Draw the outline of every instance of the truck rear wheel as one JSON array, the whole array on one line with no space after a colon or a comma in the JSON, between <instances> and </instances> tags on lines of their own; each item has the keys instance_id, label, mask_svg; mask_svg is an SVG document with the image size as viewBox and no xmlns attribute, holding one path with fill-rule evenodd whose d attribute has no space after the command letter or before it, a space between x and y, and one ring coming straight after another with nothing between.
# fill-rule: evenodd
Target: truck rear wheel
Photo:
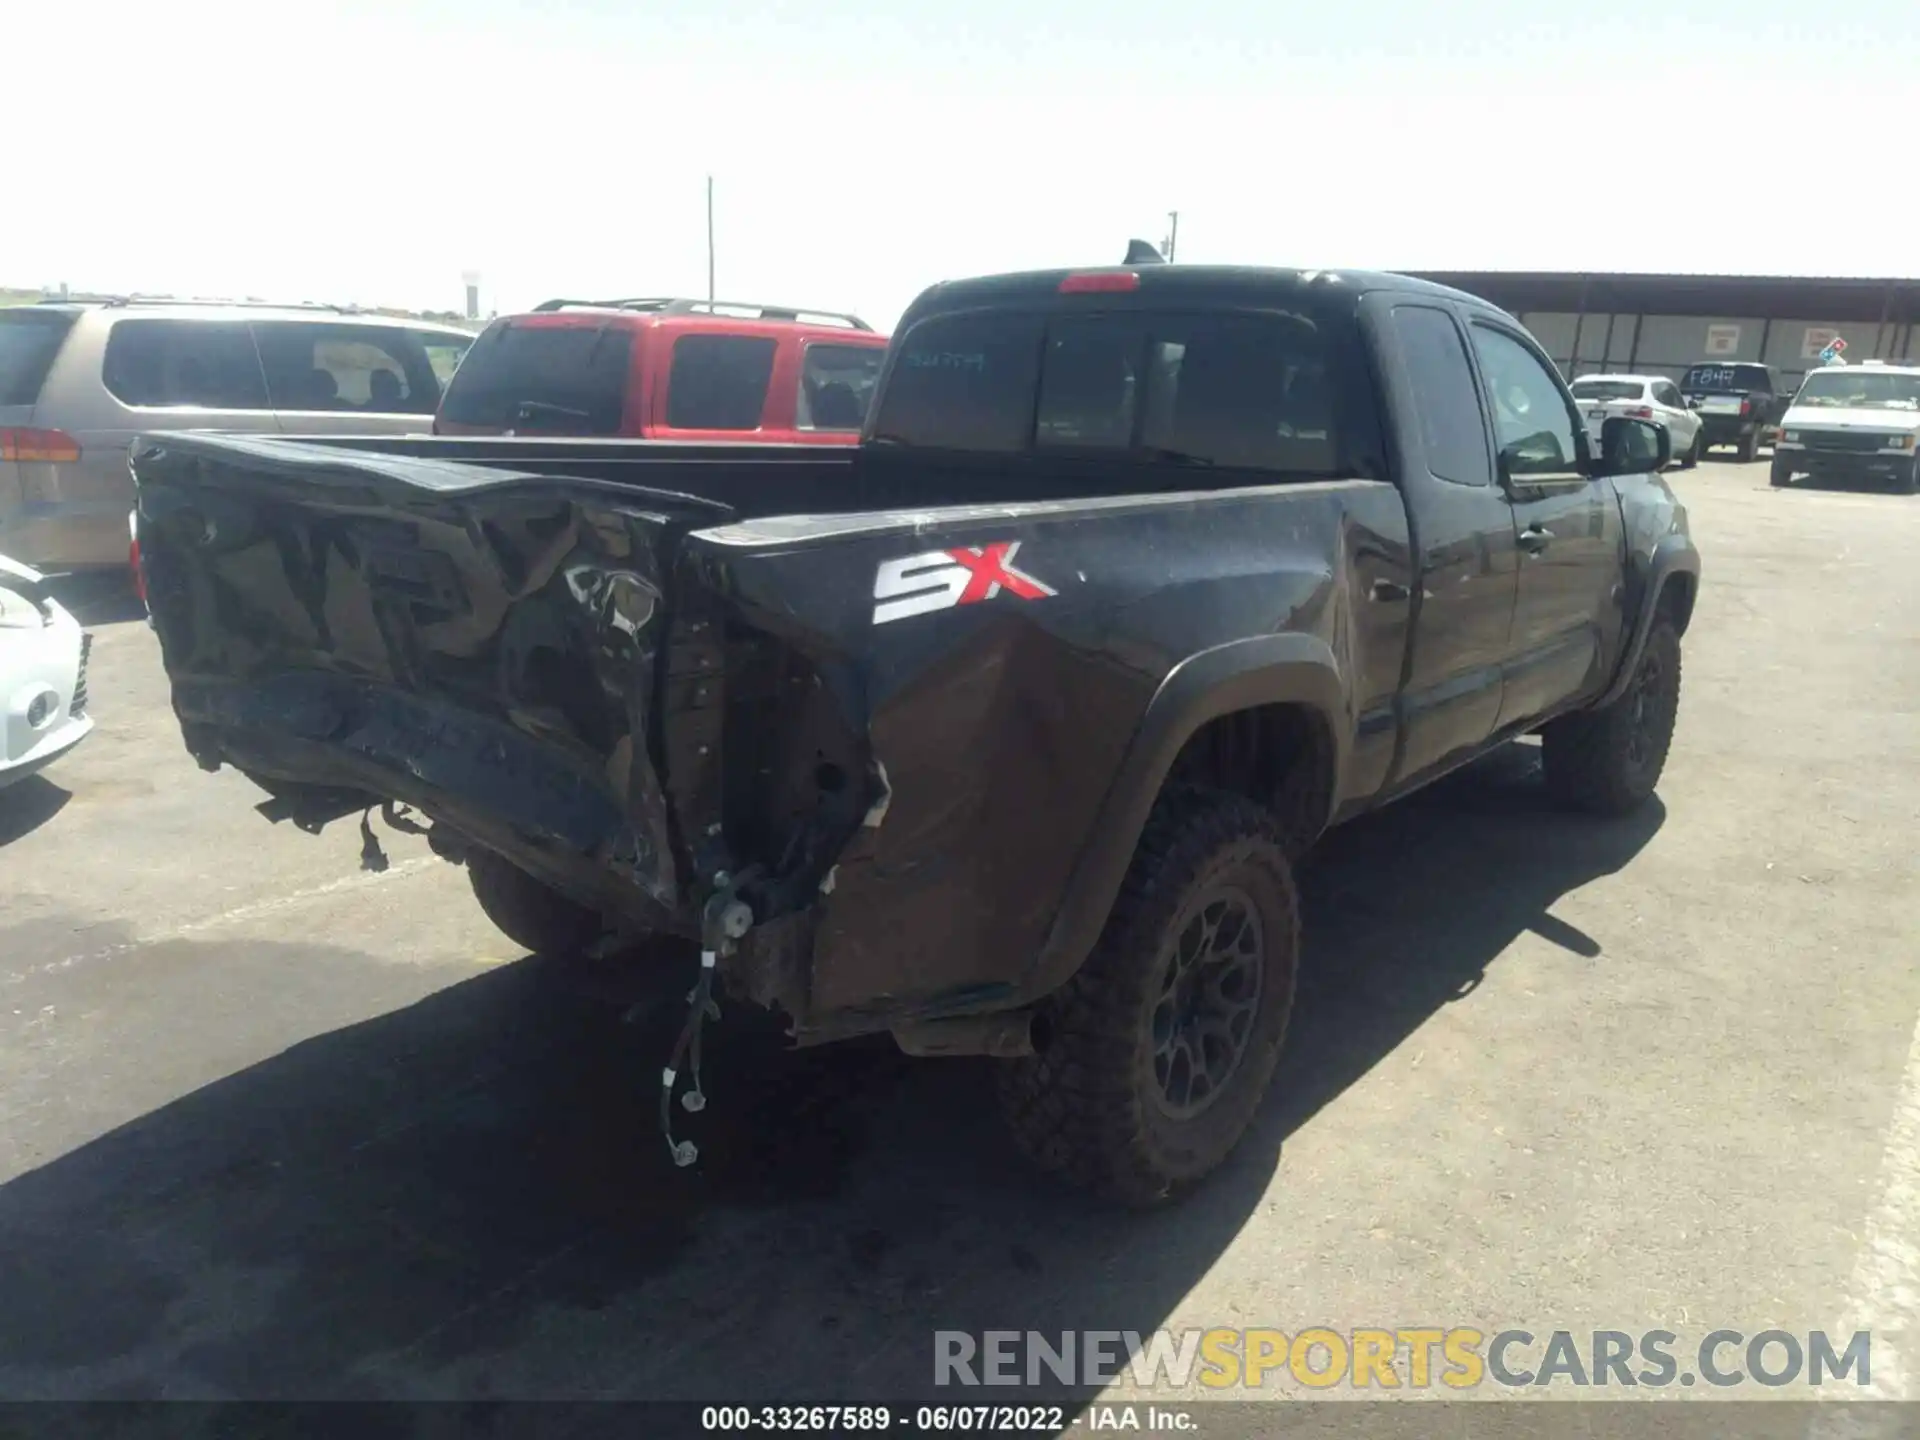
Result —
<instances>
[{"instance_id":1,"label":"truck rear wheel","mask_svg":"<svg viewBox=\"0 0 1920 1440\"><path fill-rule=\"evenodd\" d=\"M1628 688L1620 698L1603 708L1571 714L1548 724L1542 731L1542 758L1547 789L1563 803L1601 815L1623 815L1635 809L1652 796L1667 758L1677 717L1681 672L1679 633L1665 616L1655 619Z\"/></svg>"},{"instance_id":2,"label":"truck rear wheel","mask_svg":"<svg viewBox=\"0 0 1920 1440\"><path fill-rule=\"evenodd\" d=\"M1046 1005L1040 1053L1000 1064L997 1091L1016 1143L1038 1166L1113 1201L1146 1206L1168 1199L1218 1168L1249 1128L1277 1063L1293 1003L1299 936L1298 903L1281 827L1272 814L1249 799L1222 791L1185 787L1163 795L1147 825L1100 941L1076 975Z\"/></svg>"},{"instance_id":3,"label":"truck rear wheel","mask_svg":"<svg viewBox=\"0 0 1920 1440\"><path fill-rule=\"evenodd\" d=\"M1750 463L1757 458L1760 441L1759 431L1757 427L1739 438L1737 453L1740 463Z\"/></svg>"},{"instance_id":4,"label":"truck rear wheel","mask_svg":"<svg viewBox=\"0 0 1920 1440\"><path fill-rule=\"evenodd\" d=\"M467 857L467 870L473 893L490 921L512 941L543 957L576 953L597 938L605 928L599 916L531 876L496 853L475 848Z\"/></svg>"},{"instance_id":5,"label":"truck rear wheel","mask_svg":"<svg viewBox=\"0 0 1920 1440\"><path fill-rule=\"evenodd\" d=\"M1690 469L1697 467L1705 452L1705 443L1704 426L1696 429L1692 442L1680 461L1682 469Z\"/></svg>"}]
</instances>

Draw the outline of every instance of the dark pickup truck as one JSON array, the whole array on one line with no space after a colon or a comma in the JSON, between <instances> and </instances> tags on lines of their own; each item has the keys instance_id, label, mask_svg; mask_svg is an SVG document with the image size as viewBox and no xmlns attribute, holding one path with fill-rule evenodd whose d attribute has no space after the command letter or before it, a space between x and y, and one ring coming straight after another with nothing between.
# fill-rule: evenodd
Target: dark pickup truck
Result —
<instances>
[{"instance_id":1,"label":"dark pickup truck","mask_svg":"<svg viewBox=\"0 0 1920 1440\"><path fill-rule=\"evenodd\" d=\"M375 807L467 867L489 916L529 948L605 953L622 934L682 935L701 968L661 1089L668 1140L676 1084L698 1109L698 1039L715 988L783 1011L801 1045L889 1030L910 1053L994 1055L1010 1126L1038 1163L1123 1202L1148 1203L1183 1189L1223 1161L1260 1104L1289 1020L1300 941L1292 865L1325 828L1405 794L1517 735L1540 732L1546 785L1575 807L1618 814L1650 796L1668 753L1699 566L1682 507L1658 472L1670 457L1664 429L1609 419L1598 456L1554 367L1514 318L1467 295L1393 275L1147 265L943 283L903 317L861 445L846 451L529 439L253 439L171 435L137 446L140 554L185 744L206 768L234 764L271 793L261 809L309 829L357 814L376 864Z\"/></svg>"},{"instance_id":2,"label":"dark pickup truck","mask_svg":"<svg viewBox=\"0 0 1920 1440\"><path fill-rule=\"evenodd\" d=\"M1723 445L1734 445L1741 462L1753 462L1761 444L1770 440L1791 399L1791 392L1782 389L1776 372L1769 366L1753 363L1708 361L1693 365L1683 375L1679 387L1687 405L1702 417L1703 449Z\"/></svg>"}]
</instances>

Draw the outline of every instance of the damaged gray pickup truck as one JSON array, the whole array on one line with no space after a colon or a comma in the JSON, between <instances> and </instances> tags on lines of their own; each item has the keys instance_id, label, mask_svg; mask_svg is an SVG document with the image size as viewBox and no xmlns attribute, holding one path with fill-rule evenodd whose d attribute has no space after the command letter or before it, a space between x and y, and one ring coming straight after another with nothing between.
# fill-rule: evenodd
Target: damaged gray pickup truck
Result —
<instances>
[{"instance_id":1,"label":"damaged gray pickup truck","mask_svg":"<svg viewBox=\"0 0 1920 1440\"><path fill-rule=\"evenodd\" d=\"M697 1047L714 988L783 1011L802 1046L888 1030L912 1054L990 1054L1011 1128L1039 1164L1125 1203L1158 1202L1218 1167L1248 1127L1276 1065L1292 1005L1300 937L1292 865L1325 828L1405 794L1517 735L1540 733L1547 787L1577 808L1619 814L1650 796L1669 750L1699 566L1682 507L1658 473L1669 458L1664 430L1610 419L1596 455L1560 376L1516 320L1470 296L1392 275L1139 265L943 283L920 296L899 325L861 446L847 450L548 439L263 439L166 435L136 448L139 552L184 742L205 768L233 764L270 792L262 811L309 829L379 809L467 868L487 914L530 949L579 950L610 935L683 935L702 968L661 1092L698 1108Z\"/></svg>"}]
</instances>

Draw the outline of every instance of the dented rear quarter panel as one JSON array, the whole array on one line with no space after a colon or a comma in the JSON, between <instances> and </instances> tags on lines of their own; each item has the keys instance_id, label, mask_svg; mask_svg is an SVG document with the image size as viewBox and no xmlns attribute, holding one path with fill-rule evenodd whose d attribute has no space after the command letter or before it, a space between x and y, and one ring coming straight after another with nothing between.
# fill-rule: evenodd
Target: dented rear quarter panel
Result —
<instances>
[{"instance_id":1,"label":"dented rear quarter panel","mask_svg":"<svg viewBox=\"0 0 1920 1440\"><path fill-rule=\"evenodd\" d=\"M1400 678L1405 619L1355 615L1353 600L1379 574L1407 580L1409 530L1397 489L1358 479L1135 498L747 522L693 532L688 558L737 620L802 648L856 710L850 719L889 786L882 823L862 828L838 858L815 935L808 1024L869 1029L857 1019L989 1008L1029 999L1034 965L1149 706L1173 669L1187 658L1229 642L1286 632L1316 636L1339 661L1349 712L1327 717L1336 734L1351 734L1355 713L1387 704ZM1055 593L1030 600L1011 593L876 623L876 578L891 561L949 550L1016 544L1015 568Z\"/></svg>"}]
</instances>

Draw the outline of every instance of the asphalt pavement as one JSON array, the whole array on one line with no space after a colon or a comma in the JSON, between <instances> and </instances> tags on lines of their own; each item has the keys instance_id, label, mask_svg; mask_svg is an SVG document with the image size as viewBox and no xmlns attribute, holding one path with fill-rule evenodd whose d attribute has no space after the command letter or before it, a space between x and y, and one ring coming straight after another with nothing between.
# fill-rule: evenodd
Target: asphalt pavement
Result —
<instances>
[{"instance_id":1,"label":"asphalt pavement","mask_svg":"<svg viewBox=\"0 0 1920 1440\"><path fill-rule=\"evenodd\" d=\"M1910 1394L1920 1127L1914 1046L1920 1007L1920 892L1913 860L1920 793L1920 499L1767 486L1765 462L1674 473L1706 561L1676 739L1658 804L1622 823L1584 822L1549 809L1525 745L1329 838L1304 871L1309 959L1290 1049L1255 1133L1215 1182L1175 1210L1145 1216L1098 1211L1026 1173L998 1129L983 1061L909 1062L884 1041L792 1055L730 1013L709 1066L710 1110L684 1123L702 1163L676 1172L654 1125L661 1016L623 1022L623 982L525 958L481 917L459 871L396 834L385 873L363 872L352 824L312 838L252 813L260 793L235 773L202 774L181 749L153 634L108 596L92 596L94 736L44 776L0 794L0 1396L541 1397L841 1400L925 1393L936 1330L1454 1325L1537 1330L1876 1329L1875 1387Z\"/></svg>"}]
</instances>

